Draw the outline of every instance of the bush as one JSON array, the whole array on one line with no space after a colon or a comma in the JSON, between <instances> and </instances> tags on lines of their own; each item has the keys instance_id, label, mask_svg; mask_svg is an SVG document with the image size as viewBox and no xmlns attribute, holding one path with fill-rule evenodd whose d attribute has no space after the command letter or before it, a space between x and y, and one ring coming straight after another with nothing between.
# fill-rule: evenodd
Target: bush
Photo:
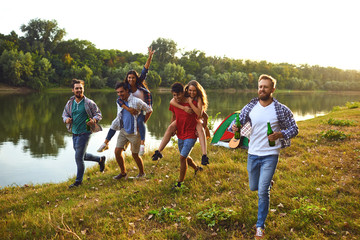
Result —
<instances>
[{"instance_id":1,"label":"bush","mask_svg":"<svg viewBox=\"0 0 360 240\"><path fill-rule=\"evenodd\" d=\"M322 132L321 133L321 137L329 140L343 140L350 136L348 135L347 135L341 131L335 130L329 130L325 132L326 133Z\"/></svg>"},{"instance_id":2,"label":"bush","mask_svg":"<svg viewBox=\"0 0 360 240\"><path fill-rule=\"evenodd\" d=\"M360 107L360 102L347 102L346 105L349 109L358 108Z\"/></svg>"},{"instance_id":3,"label":"bush","mask_svg":"<svg viewBox=\"0 0 360 240\"><path fill-rule=\"evenodd\" d=\"M234 210L222 208L216 206L216 204L213 204L212 207L204 211L202 211L197 214L197 218L200 220L204 220L208 227L214 227L215 225L219 225L231 219L235 214Z\"/></svg>"},{"instance_id":4,"label":"bush","mask_svg":"<svg viewBox=\"0 0 360 240\"><path fill-rule=\"evenodd\" d=\"M179 222L184 218L183 216L179 216L177 215L175 210L171 208L162 207L160 211L156 210L152 210L147 213L150 214L148 219L154 218L156 220L160 223Z\"/></svg>"},{"instance_id":5,"label":"bush","mask_svg":"<svg viewBox=\"0 0 360 240\"><path fill-rule=\"evenodd\" d=\"M328 121L329 126L330 125L341 126L354 126L355 124L355 122L354 121L346 120L338 120L330 118Z\"/></svg>"}]
</instances>

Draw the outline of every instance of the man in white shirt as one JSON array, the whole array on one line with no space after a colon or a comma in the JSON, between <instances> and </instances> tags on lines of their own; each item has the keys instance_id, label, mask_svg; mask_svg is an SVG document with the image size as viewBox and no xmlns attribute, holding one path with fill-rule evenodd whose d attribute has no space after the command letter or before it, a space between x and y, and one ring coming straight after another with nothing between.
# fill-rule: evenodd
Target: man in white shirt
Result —
<instances>
[{"instance_id":1,"label":"man in white shirt","mask_svg":"<svg viewBox=\"0 0 360 240\"><path fill-rule=\"evenodd\" d=\"M264 235L265 221L269 210L269 206L271 183L278 161L280 149L290 146L290 139L294 137L298 134L298 128L292 114L290 109L276 100L272 95L274 93L276 85L276 80L270 76L264 74L259 77L258 86L258 97L251 100L241 111L239 115L240 122L243 127L248 121L251 126L251 131L249 139L248 160L247 167L249 178L249 186L251 191L258 191L258 219L256 225L256 230L255 239L261 239ZM234 132L238 130L234 120L227 130ZM273 133L267 137L267 122L270 122ZM268 141L275 141L275 146L270 146Z\"/></svg>"}]
</instances>

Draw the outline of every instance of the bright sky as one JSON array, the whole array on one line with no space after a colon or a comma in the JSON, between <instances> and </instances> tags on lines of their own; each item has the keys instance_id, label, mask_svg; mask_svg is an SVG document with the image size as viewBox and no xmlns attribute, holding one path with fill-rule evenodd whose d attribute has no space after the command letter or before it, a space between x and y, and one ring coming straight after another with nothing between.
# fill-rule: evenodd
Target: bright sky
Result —
<instances>
[{"instance_id":1,"label":"bright sky","mask_svg":"<svg viewBox=\"0 0 360 240\"><path fill-rule=\"evenodd\" d=\"M67 33L65 39L75 39L88 40L101 49L117 49L123 51L127 50L136 53L147 53L147 47L159 37L172 39L177 43L178 47L187 51L197 49L205 52L207 56L227 57L237 59L263 60L276 63L285 62L295 64L319 65L324 67L331 66L344 69L353 69L360 70L360 41L359 26L360 22L359 5L358 0L204 0L129 0L125 1L121 0L70 0L57 1L41 0L15 0L11 1L2 1L0 11L0 33L7 35L13 30L21 36L20 26L28 23L31 19L38 18L48 20L57 20L59 27L65 29Z\"/></svg>"}]
</instances>

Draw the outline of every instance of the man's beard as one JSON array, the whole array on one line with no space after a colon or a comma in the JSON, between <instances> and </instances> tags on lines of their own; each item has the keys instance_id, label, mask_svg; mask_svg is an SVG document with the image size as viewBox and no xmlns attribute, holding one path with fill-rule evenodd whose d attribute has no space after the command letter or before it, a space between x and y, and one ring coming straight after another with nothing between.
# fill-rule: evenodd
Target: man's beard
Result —
<instances>
[{"instance_id":1,"label":"man's beard","mask_svg":"<svg viewBox=\"0 0 360 240\"><path fill-rule=\"evenodd\" d=\"M83 96L83 94L81 93L76 93L75 96L76 98L81 99Z\"/></svg>"},{"instance_id":2,"label":"man's beard","mask_svg":"<svg viewBox=\"0 0 360 240\"><path fill-rule=\"evenodd\" d=\"M266 94L260 97L259 95L259 98L260 100L265 101L269 100L271 97L271 93L267 94Z\"/></svg>"}]
</instances>

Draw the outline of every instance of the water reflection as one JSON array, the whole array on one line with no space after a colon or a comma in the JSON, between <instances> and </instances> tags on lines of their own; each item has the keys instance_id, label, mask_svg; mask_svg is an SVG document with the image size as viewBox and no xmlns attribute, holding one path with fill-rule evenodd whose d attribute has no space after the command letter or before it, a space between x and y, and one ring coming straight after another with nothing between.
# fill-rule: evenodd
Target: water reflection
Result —
<instances>
[{"instance_id":1,"label":"water reflection","mask_svg":"<svg viewBox=\"0 0 360 240\"><path fill-rule=\"evenodd\" d=\"M75 166L72 147L71 135L67 131L62 121L61 116L64 106L71 94L70 89L68 93L36 93L25 95L14 94L10 95L0 95L0 105L1 113L0 124L3 128L0 132L0 162L3 166L0 170L0 187L14 183L19 184L31 182L35 183L57 181L63 181L75 174ZM287 105L293 112L297 120L302 120L324 114L329 111L335 106L343 105L348 101L359 101L358 93L276 93L275 97L281 102ZM159 143L171 119L171 114L168 109L171 93L153 93L154 111L147 124L147 148L155 148ZM220 112L214 128L228 115L234 111L242 108L252 98L256 96L256 91L248 93L224 93L208 92L209 102L208 114L214 116ZM107 131L116 114L116 108L115 104L116 96L114 92L105 93L101 92L85 92L86 96L94 100L101 109L103 116L101 123L105 131L93 135L90 141L89 150L94 152L104 139ZM113 157L112 149L106 153L108 157ZM30 177L29 168L36 174ZM116 138L114 138L110 146L115 146ZM21 180L15 180L17 175L21 175ZM44 175L43 179L39 179L41 175Z\"/></svg>"}]
</instances>

